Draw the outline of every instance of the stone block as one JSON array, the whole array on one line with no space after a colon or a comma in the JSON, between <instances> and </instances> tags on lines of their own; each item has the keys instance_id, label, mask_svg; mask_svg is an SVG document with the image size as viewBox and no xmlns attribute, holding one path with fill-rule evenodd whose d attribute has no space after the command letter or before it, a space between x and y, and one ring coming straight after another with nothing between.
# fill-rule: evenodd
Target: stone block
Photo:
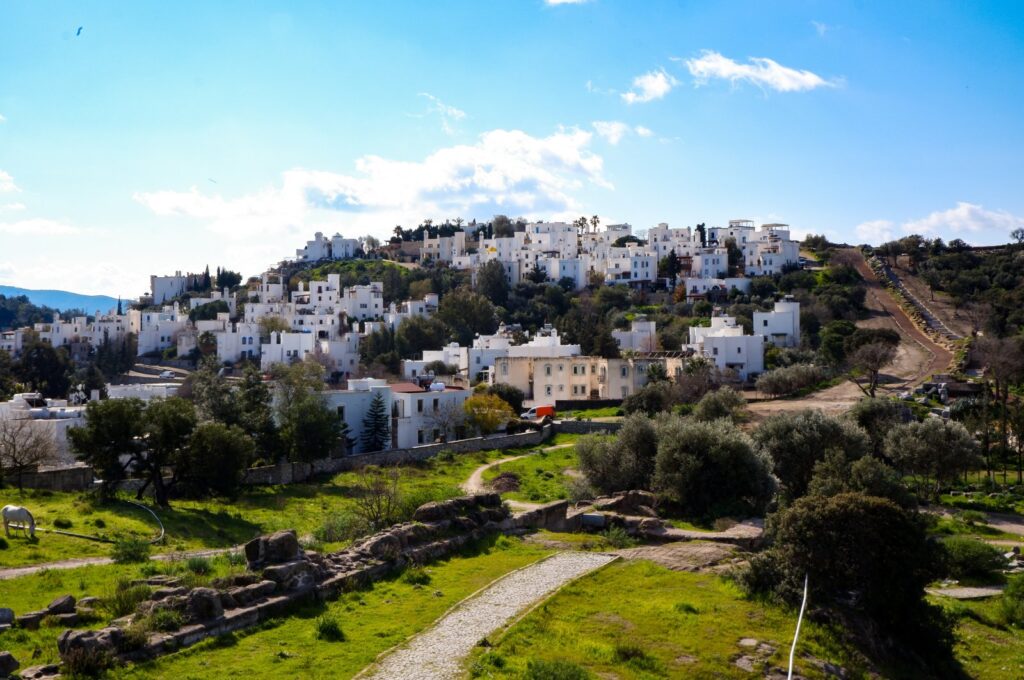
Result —
<instances>
[{"instance_id":1,"label":"stone block","mask_svg":"<svg viewBox=\"0 0 1024 680\"><path fill-rule=\"evenodd\" d=\"M74 613L75 609L76 601L74 597L70 595L66 595L57 598L50 603L46 609L47 613L52 615Z\"/></svg>"},{"instance_id":2,"label":"stone block","mask_svg":"<svg viewBox=\"0 0 1024 680\"><path fill-rule=\"evenodd\" d=\"M19 627L29 630L37 630L43 617L48 614L44 611L39 611L37 612L30 612L16 617L16 622Z\"/></svg>"},{"instance_id":3,"label":"stone block","mask_svg":"<svg viewBox=\"0 0 1024 680\"><path fill-rule=\"evenodd\" d=\"M4 651L0 653L0 677L5 677L14 673L20 666L20 664L10 652Z\"/></svg>"},{"instance_id":4,"label":"stone block","mask_svg":"<svg viewBox=\"0 0 1024 680\"><path fill-rule=\"evenodd\" d=\"M0 607L0 624L12 624L15 619L15 614L13 610L9 608Z\"/></svg>"},{"instance_id":5,"label":"stone block","mask_svg":"<svg viewBox=\"0 0 1024 680\"><path fill-rule=\"evenodd\" d=\"M210 588L196 588L188 593L186 608L191 621L206 621L220 617L223 613L223 609L218 592Z\"/></svg>"}]
</instances>

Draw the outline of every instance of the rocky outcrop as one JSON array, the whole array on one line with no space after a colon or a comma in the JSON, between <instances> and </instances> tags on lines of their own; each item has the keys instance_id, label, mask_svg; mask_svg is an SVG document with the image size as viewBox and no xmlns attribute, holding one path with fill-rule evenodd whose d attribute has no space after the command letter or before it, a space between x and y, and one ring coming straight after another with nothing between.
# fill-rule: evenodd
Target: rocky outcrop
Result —
<instances>
[{"instance_id":1,"label":"rocky outcrop","mask_svg":"<svg viewBox=\"0 0 1024 680\"><path fill-rule=\"evenodd\" d=\"M19 663L11 653L5 651L0 653L0 678L5 678L11 675L20 667Z\"/></svg>"},{"instance_id":2,"label":"rocky outcrop","mask_svg":"<svg viewBox=\"0 0 1024 680\"><path fill-rule=\"evenodd\" d=\"M447 556L489 533L510 529L514 526L498 494L482 494L426 504L414 512L414 521L400 524L356 542L346 550L324 555L301 550L295 531L289 530L255 538L244 546L249 572L214 581L212 587L186 588L173 579L147 580L147 585L158 586L149 598L139 605L134 615L100 630L66 630L57 641L62 659L78 650L123 661L150 659L194 644L206 638L240 630L285 613L295 605L311 599L328 600L353 587L371 582L410 564L419 564ZM140 647L138 634L125 635L125 629L143 624L152 613L167 609L179 612L185 625L173 632L149 632ZM58 606L65 611L69 605L62 601ZM76 607L72 598L70 609L73 615Z\"/></svg>"}]
</instances>

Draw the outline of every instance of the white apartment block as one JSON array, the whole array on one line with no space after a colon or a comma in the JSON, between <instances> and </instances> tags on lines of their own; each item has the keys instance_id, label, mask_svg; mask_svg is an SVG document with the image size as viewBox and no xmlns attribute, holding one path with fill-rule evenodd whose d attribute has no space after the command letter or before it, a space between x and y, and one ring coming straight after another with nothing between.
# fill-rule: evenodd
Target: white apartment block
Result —
<instances>
[{"instance_id":1,"label":"white apartment block","mask_svg":"<svg viewBox=\"0 0 1024 680\"><path fill-rule=\"evenodd\" d=\"M230 293L229 289L225 287L220 291L214 290L210 292L208 296L200 297L193 297L189 300L190 310L198 309L198 307L220 301L224 302L227 306L232 317L237 314L237 304L235 298Z\"/></svg>"},{"instance_id":2,"label":"white apartment block","mask_svg":"<svg viewBox=\"0 0 1024 680\"><path fill-rule=\"evenodd\" d=\"M151 275L150 282L152 305L160 305L165 302L181 295L198 283L200 276L191 273L182 275L181 271L177 271L173 276L161 276Z\"/></svg>"},{"instance_id":3,"label":"white apartment block","mask_svg":"<svg viewBox=\"0 0 1024 680\"><path fill-rule=\"evenodd\" d=\"M621 351L626 351L642 353L649 353L657 351L658 346L656 328L656 323L641 316L634 319L631 323L630 331L613 331L612 336L618 344Z\"/></svg>"},{"instance_id":4,"label":"white apartment block","mask_svg":"<svg viewBox=\"0 0 1024 680\"><path fill-rule=\"evenodd\" d=\"M305 247L296 250L296 259L301 262L309 262L323 260L339 260L352 258L361 247L360 241L356 239L347 239L336 233L332 238L327 238L320 232L316 232L313 239L307 242Z\"/></svg>"},{"instance_id":5,"label":"white apartment block","mask_svg":"<svg viewBox=\"0 0 1024 680\"><path fill-rule=\"evenodd\" d=\"M749 278L741 277L719 278L701 278L687 277L682 280L682 284L685 289L688 298L715 297L719 295L728 295L734 288L745 294L749 294L751 282Z\"/></svg>"},{"instance_id":6,"label":"white apartment block","mask_svg":"<svg viewBox=\"0 0 1024 680\"><path fill-rule=\"evenodd\" d=\"M463 404L472 393L467 389L435 383L424 388L415 383L398 383L390 385L393 402L393 437L397 448L407 448L455 438L455 427L464 423Z\"/></svg>"},{"instance_id":7,"label":"white apartment block","mask_svg":"<svg viewBox=\"0 0 1024 680\"><path fill-rule=\"evenodd\" d=\"M137 354L141 356L153 352L158 352L176 345L179 334L187 329L189 322L187 315L182 312L178 304L174 302L173 306L165 306L159 311L129 310L127 315L129 320L129 330L137 335L138 349Z\"/></svg>"},{"instance_id":8,"label":"white apartment block","mask_svg":"<svg viewBox=\"0 0 1024 680\"><path fill-rule=\"evenodd\" d=\"M435 293L427 293L422 300L409 300L397 304L392 302L384 316L384 320L392 330L396 330L404 321L414 317L423 316L429 316L435 313L439 305L439 296Z\"/></svg>"},{"instance_id":9,"label":"white apartment block","mask_svg":"<svg viewBox=\"0 0 1024 680\"><path fill-rule=\"evenodd\" d=\"M310 333L293 333L271 332L268 341L260 346L260 361L261 369L266 371L276 364L287 364L299 362L312 355L315 350L315 337Z\"/></svg>"},{"instance_id":10,"label":"white apartment block","mask_svg":"<svg viewBox=\"0 0 1024 680\"><path fill-rule=\"evenodd\" d=\"M612 359L589 356L567 357L505 357L496 359L494 370L490 377L490 384L503 383L513 385L524 392L528 405L553 404L558 400L623 399L633 394L647 383L647 370L653 364L662 364L670 376L680 371L683 359L643 356Z\"/></svg>"},{"instance_id":11,"label":"white apartment block","mask_svg":"<svg viewBox=\"0 0 1024 680\"><path fill-rule=\"evenodd\" d=\"M719 370L734 370L743 381L764 371L763 359L765 335L745 335L734 317L726 316L711 317L711 327L689 327L689 344L684 345L682 349L711 360Z\"/></svg>"},{"instance_id":12,"label":"white apartment block","mask_svg":"<svg viewBox=\"0 0 1024 680\"><path fill-rule=\"evenodd\" d=\"M348 380L347 390L327 390L322 393L327 406L336 412L341 420L349 426L349 436L355 440L351 453L363 453L362 438L364 421L369 411L373 399L380 393L384 401L385 411L394 430L392 390L390 386L384 379L365 378L356 380ZM391 442L384 448L392 448ZM392 441L395 434L392 430Z\"/></svg>"},{"instance_id":13,"label":"white apartment block","mask_svg":"<svg viewBox=\"0 0 1024 680\"><path fill-rule=\"evenodd\" d=\"M428 234L424 232L422 245L420 249L420 258L422 262L428 260L451 263L457 257L465 255L466 247L466 232L458 231L451 236L441 236L430 238Z\"/></svg>"},{"instance_id":14,"label":"white apartment block","mask_svg":"<svg viewBox=\"0 0 1024 680\"><path fill-rule=\"evenodd\" d=\"M767 341L779 347L797 347L800 342L800 304L789 296L784 299L776 302L772 312L753 312L753 328L755 332L764 336Z\"/></svg>"}]
</instances>

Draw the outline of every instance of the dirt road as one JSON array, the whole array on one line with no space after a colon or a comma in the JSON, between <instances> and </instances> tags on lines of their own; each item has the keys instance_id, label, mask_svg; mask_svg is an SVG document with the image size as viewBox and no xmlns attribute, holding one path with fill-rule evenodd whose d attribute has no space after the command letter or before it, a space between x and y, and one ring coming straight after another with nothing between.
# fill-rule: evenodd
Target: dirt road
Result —
<instances>
[{"instance_id":1,"label":"dirt road","mask_svg":"<svg viewBox=\"0 0 1024 680\"><path fill-rule=\"evenodd\" d=\"M901 343L894 362L881 377L880 390L882 394L890 394L910 389L929 378L932 374L945 372L953 355L915 327L907 315L881 285L878 279L858 250L850 249L857 254L856 268L865 280L867 291L865 305L870 313L868 318L858 322L858 326L868 328L888 328L897 331L901 337ZM747 407L756 420L778 413L814 408L833 413L843 412L864 395L858 387L848 381L799 399L779 399L752 403Z\"/></svg>"}]
</instances>

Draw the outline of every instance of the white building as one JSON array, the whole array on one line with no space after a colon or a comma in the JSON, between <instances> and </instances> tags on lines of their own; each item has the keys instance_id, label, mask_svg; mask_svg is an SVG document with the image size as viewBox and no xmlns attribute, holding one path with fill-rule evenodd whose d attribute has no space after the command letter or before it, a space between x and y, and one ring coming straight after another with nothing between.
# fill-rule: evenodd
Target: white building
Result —
<instances>
[{"instance_id":1,"label":"white building","mask_svg":"<svg viewBox=\"0 0 1024 680\"><path fill-rule=\"evenodd\" d=\"M129 330L137 335L138 346L137 354L141 356L176 346L178 335L187 329L188 319L176 302L171 306L165 306L159 311L128 310Z\"/></svg>"},{"instance_id":2,"label":"white building","mask_svg":"<svg viewBox=\"0 0 1024 680\"><path fill-rule=\"evenodd\" d=\"M269 337L269 341L261 345L260 361L261 369L265 371L270 369L275 364L286 364L295 363L303 360L315 352L315 339L312 333L292 333L272 332Z\"/></svg>"},{"instance_id":3,"label":"white building","mask_svg":"<svg viewBox=\"0 0 1024 680\"><path fill-rule=\"evenodd\" d=\"M349 428L349 437L355 440L351 453L364 453L362 443L363 425L373 400L379 393L384 401L385 412L393 429L393 404L391 388L384 379L365 378L356 380L348 380L347 390L326 390L322 394L328 407L335 411L339 417ZM385 449L393 448L391 440ZM392 442L394 438L394 432L392 432Z\"/></svg>"},{"instance_id":4,"label":"white building","mask_svg":"<svg viewBox=\"0 0 1024 680\"><path fill-rule=\"evenodd\" d=\"M431 384L425 388L415 383L398 383L389 385L392 392L394 438L397 448L407 448L455 438L456 431L464 422L463 404L471 394L469 390L437 383Z\"/></svg>"},{"instance_id":5,"label":"white building","mask_svg":"<svg viewBox=\"0 0 1024 680\"><path fill-rule=\"evenodd\" d=\"M462 231L457 231L451 236L439 236L431 239L425 230L423 237L423 242L420 251L420 257L421 261L431 260L449 263L461 256L465 255L466 247L466 234Z\"/></svg>"},{"instance_id":6,"label":"white building","mask_svg":"<svg viewBox=\"0 0 1024 680\"><path fill-rule=\"evenodd\" d=\"M745 335L734 317L726 316L718 316L711 318L711 327L689 327L689 344L682 347L684 351L691 351L712 361L719 370L733 369L744 380L764 371L763 357L765 337L761 335Z\"/></svg>"},{"instance_id":7,"label":"white building","mask_svg":"<svg viewBox=\"0 0 1024 680\"><path fill-rule=\"evenodd\" d=\"M775 302L774 309L770 312L753 312L753 327L755 332L764 336L771 343L780 347L795 347L799 345L800 339L800 304L787 295L786 299Z\"/></svg>"},{"instance_id":8,"label":"white building","mask_svg":"<svg viewBox=\"0 0 1024 680\"><path fill-rule=\"evenodd\" d=\"M158 276L154 275L150 277L152 304L159 305L184 293L197 283L197 275L191 274L182 275L180 269L172 276Z\"/></svg>"},{"instance_id":9,"label":"white building","mask_svg":"<svg viewBox=\"0 0 1024 680\"><path fill-rule=\"evenodd\" d=\"M615 359L587 356L555 357L503 357L496 359L494 370L489 379L490 384L502 383L515 386L526 395L525 403L529 405L553 405L558 401L575 401L593 399L623 399L633 394L647 383L648 368L653 364L664 365L667 375L674 375L681 371L682 359L639 355Z\"/></svg>"},{"instance_id":10,"label":"white building","mask_svg":"<svg viewBox=\"0 0 1024 680\"><path fill-rule=\"evenodd\" d=\"M320 232L316 232L313 239L307 242L305 247L296 250L296 259L301 262L307 262L323 260L339 260L352 258L361 247L359 239L346 239L337 233L332 238L327 238Z\"/></svg>"},{"instance_id":11,"label":"white building","mask_svg":"<svg viewBox=\"0 0 1024 680\"><path fill-rule=\"evenodd\" d=\"M74 464L76 459L69 446L67 432L70 428L85 425L85 406L69 406L67 400L45 399L38 393L23 393L14 395L10 401L0 403L0 421L22 421L34 433L41 432L53 441L55 449L55 459L45 463L53 466Z\"/></svg>"},{"instance_id":12,"label":"white building","mask_svg":"<svg viewBox=\"0 0 1024 680\"><path fill-rule=\"evenodd\" d=\"M648 353L657 351L658 341L657 343L656 323L641 316L634 319L631 323L630 331L613 331L612 336L618 344L621 351Z\"/></svg>"},{"instance_id":13,"label":"white building","mask_svg":"<svg viewBox=\"0 0 1024 680\"><path fill-rule=\"evenodd\" d=\"M734 288L744 294L749 294L751 285L751 279L743 277L717 278L703 278L687 277L682 280L688 298L695 298L727 296Z\"/></svg>"}]
</instances>

